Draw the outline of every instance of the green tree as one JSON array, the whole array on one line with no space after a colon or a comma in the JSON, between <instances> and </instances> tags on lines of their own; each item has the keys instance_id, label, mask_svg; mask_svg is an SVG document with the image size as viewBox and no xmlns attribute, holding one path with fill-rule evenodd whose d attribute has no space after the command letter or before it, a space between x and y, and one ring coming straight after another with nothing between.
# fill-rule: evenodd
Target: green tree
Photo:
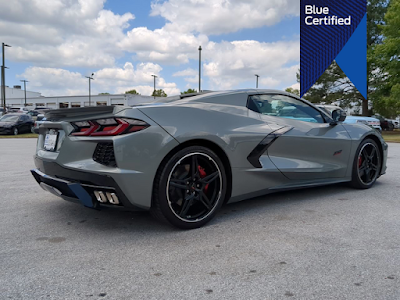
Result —
<instances>
[{"instance_id":1,"label":"green tree","mask_svg":"<svg viewBox=\"0 0 400 300\"><path fill-rule=\"evenodd\" d=\"M382 29L383 37L383 43L375 48L375 53L377 64L381 69L380 75L382 79L382 85L377 86L376 95L374 103L374 107L377 112L387 117L397 117L400 113L400 30L400 1L391 1L385 16L385 25L378 26Z\"/></svg>"},{"instance_id":2,"label":"green tree","mask_svg":"<svg viewBox=\"0 0 400 300\"><path fill-rule=\"evenodd\" d=\"M110 95L110 93L106 92L102 93L97 94L99 95Z\"/></svg>"},{"instance_id":3,"label":"green tree","mask_svg":"<svg viewBox=\"0 0 400 300\"><path fill-rule=\"evenodd\" d=\"M290 87L285 90L286 92L294 94L300 96L300 91L297 89L295 89L291 87Z\"/></svg>"},{"instance_id":4,"label":"green tree","mask_svg":"<svg viewBox=\"0 0 400 300\"><path fill-rule=\"evenodd\" d=\"M313 103L321 103L330 104L339 101L341 107L346 108L351 107L352 103L356 103L359 105L365 101L366 101L353 84L341 69L338 64L334 61L321 76L314 85L303 97ZM368 114L368 109L365 113ZM298 73L297 76L299 78Z\"/></svg>"},{"instance_id":5,"label":"green tree","mask_svg":"<svg viewBox=\"0 0 400 300\"><path fill-rule=\"evenodd\" d=\"M186 94L197 93L197 90L193 89L190 89L190 88L186 91L180 93L182 94Z\"/></svg>"},{"instance_id":6,"label":"green tree","mask_svg":"<svg viewBox=\"0 0 400 300\"><path fill-rule=\"evenodd\" d=\"M125 94L129 94L140 95L140 93L139 93L134 89L128 91L126 91Z\"/></svg>"},{"instance_id":7,"label":"green tree","mask_svg":"<svg viewBox=\"0 0 400 300\"><path fill-rule=\"evenodd\" d=\"M385 22L385 15L387 11L389 0L368 0L367 5L367 59L368 81L368 99L373 105L375 111L381 113L385 111L385 107L384 102L381 101L383 93L384 95L388 91L384 92L385 80L386 75L383 71L382 61L377 54L377 49L383 42L383 30L382 26ZM368 104L364 102L364 106ZM363 106L363 110L367 108Z\"/></svg>"},{"instance_id":8,"label":"green tree","mask_svg":"<svg viewBox=\"0 0 400 300\"><path fill-rule=\"evenodd\" d=\"M167 97L167 94L161 89L153 91L152 96L159 97Z\"/></svg>"}]
</instances>

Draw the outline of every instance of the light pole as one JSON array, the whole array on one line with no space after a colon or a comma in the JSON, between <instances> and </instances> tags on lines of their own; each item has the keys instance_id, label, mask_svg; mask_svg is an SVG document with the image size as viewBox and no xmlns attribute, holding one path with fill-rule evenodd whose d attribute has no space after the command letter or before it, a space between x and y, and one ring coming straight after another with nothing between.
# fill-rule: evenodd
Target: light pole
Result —
<instances>
[{"instance_id":1,"label":"light pole","mask_svg":"<svg viewBox=\"0 0 400 300\"><path fill-rule=\"evenodd\" d=\"M153 94L155 100L156 86L156 80L157 76L155 75L150 75L154 77L154 89Z\"/></svg>"},{"instance_id":2,"label":"light pole","mask_svg":"<svg viewBox=\"0 0 400 300\"><path fill-rule=\"evenodd\" d=\"M4 43L2 43L2 57L1 76L1 95L2 105L4 109L4 112L6 112L6 101L5 84L5 68L8 68L6 67L5 66L5 47L11 47L11 46Z\"/></svg>"},{"instance_id":3,"label":"light pole","mask_svg":"<svg viewBox=\"0 0 400 300\"><path fill-rule=\"evenodd\" d=\"M92 73L91 76L86 76L84 77L88 78L89 82L89 108L91 105L91 80L94 80L93 77L90 77L94 75L94 73Z\"/></svg>"},{"instance_id":4,"label":"light pole","mask_svg":"<svg viewBox=\"0 0 400 300\"><path fill-rule=\"evenodd\" d=\"M258 79L260 76L256 74L255 73L256 79L256 87L258 90Z\"/></svg>"},{"instance_id":5,"label":"light pole","mask_svg":"<svg viewBox=\"0 0 400 300\"><path fill-rule=\"evenodd\" d=\"M25 100L24 104L25 108L27 106L26 99L27 101L26 94L26 82L30 82L26 80L21 80L19 81L24 82L24 88Z\"/></svg>"},{"instance_id":6,"label":"light pole","mask_svg":"<svg viewBox=\"0 0 400 300\"><path fill-rule=\"evenodd\" d=\"M201 91L201 54L202 48L200 45L198 49L199 51L199 94Z\"/></svg>"}]
</instances>

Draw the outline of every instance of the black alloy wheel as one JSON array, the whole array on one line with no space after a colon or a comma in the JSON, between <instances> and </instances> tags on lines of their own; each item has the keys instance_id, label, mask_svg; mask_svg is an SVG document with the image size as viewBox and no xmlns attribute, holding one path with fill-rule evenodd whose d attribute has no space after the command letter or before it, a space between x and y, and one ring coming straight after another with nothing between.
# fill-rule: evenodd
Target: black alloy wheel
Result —
<instances>
[{"instance_id":1,"label":"black alloy wheel","mask_svg":"<svg viewBox=\"0 0 400 300\"><path fill-rule=\"evenodd\" d=\"M371 139L365 139L360 145L357 150L355 159L353 167L353 174L352 183L354 187L363 189L370 188L375 182L380 175L382 160L380 151L377 146L376 142Z\"/></svg>"},{"instance_id":2,"label":"black alloy wheel","mask_svg":"<svg viewBox=\"0 0 400 300\"><path fill-rule=\"evenodd\" d=\"M197 146L193 146L182 150L177 153L165 163L165 167L161 169L156 179L153 198L153 205L152 210L154 215L159 219L164 219L173 225L185 229L191 229L201 227L213 218L215 214L222 204L226 193L226 177L224 167L221 161L214 152L204 147Z\"/></svg>"}]
</instances>

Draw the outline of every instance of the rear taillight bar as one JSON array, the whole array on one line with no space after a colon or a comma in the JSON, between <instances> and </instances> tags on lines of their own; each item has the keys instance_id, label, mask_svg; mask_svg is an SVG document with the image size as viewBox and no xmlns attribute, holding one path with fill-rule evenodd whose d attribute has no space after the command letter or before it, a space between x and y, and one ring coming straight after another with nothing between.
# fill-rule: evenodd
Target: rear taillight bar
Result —
<instances>
[{"instance_id":1,"label":"rear taillight bar","mask_svg":"<svg viewBox=\"0 0 400 300\"><path fill-rule=\"evenodd\" d=\"M115 136L135 132L140 131L150 126L150 125L143 121L142 120L126 118L108 118L104 119L101 119L85 121L73 122L70 124L75 128L71 134L73 136Z\"/></svg>"}]
</instances>

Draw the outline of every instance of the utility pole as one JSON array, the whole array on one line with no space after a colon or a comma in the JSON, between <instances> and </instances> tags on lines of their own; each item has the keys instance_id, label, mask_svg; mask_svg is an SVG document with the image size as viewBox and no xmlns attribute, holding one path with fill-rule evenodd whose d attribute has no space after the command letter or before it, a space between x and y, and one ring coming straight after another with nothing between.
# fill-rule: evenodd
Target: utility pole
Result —
<instances>
[{"instance_id":1,"label":"utility pole","mask_svg":"<svg viewBox=\"0 0 400 300\"><path fill-rule=\"evenodd\" d=\"M88 78L89 82L89 108L91 105L91 80L94 80L93 77L90 77L94 75L94 73L92 73L91 76L86 76L84 77Z\"/></svg>"},{"instance_id":2,"label":"utility pole","mask_svg":"<svg viewBox=\"0 0 400 300\"><path fill-rule=\"evenodd\" d=\"M30 82L26 80L21 80L19 81L24 82L24 88L25 100L24 105L26 108L27 104L26 89L26 82Z\"/></svg>"},{"instance_id":3,"label":"utility pole","mask_svg":"<svg viewBox=\"0 0 400 300\"><path fill-rule=\"evenodd\" d=\"M258 79L260 76L256 74L255 73L256 79L256 87L258 90Z\"/></svg>"},{"instance_id":4,"label":"utility pole","mask_svg":"<svg viewBox=\"0 0 400 300\"><path fill-rule=\"evenodd\" d=\"M199 51L199 91L198 91L200 94L201 90L201 53L202 49L201 44L198 49Z\"/></svg>"},{"instance_id":5,"label":"utility pole","mask_svg":"<svg viewBox=\"0 0 400 300\"><path fill-rule=\"evenodd\" d=\"M157 76L155 75L150 75L154 77L154 93L153 91L154 99L155 99L156 85L156 80Z\"/></svg>"},{"instance_id":6,"label":"utility pole","mask_svg":"<svg viewBox=\"0 0 400 300\"><path fill-rule=\"evenodd\" d=\"M6 111L6 105L5 80L5 68L8 68L6 67L5 66L5 47L11 47L11 46L4 43L2 43L2 57L1 76L1 95L2 105L4 109L4 114Z\"/></svg>"}]
</instances>

